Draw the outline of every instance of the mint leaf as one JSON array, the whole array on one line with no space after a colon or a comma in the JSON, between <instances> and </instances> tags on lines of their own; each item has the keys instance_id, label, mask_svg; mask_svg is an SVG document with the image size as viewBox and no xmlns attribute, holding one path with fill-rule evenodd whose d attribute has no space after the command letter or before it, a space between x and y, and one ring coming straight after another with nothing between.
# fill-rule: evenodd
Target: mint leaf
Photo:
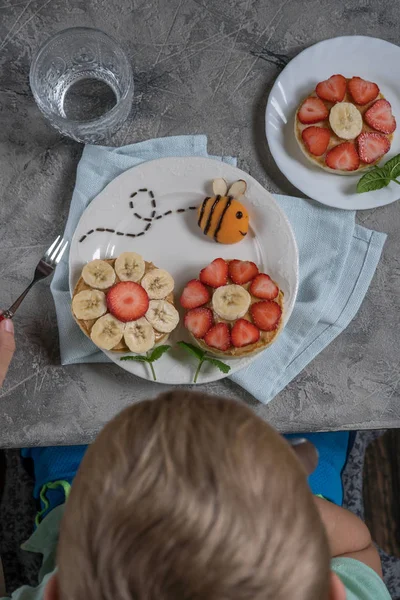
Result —
<instances>
[{"instance_id":1,"label":"mint leaf","mask_svg":"<svg viewBox=\"0 0 400 600\"><path fill-rule=\"evenodd\" d=\"M211 357L205 356L204 360L210 363L224 373L228 373L231 369L231 367L219 360Z\"/></svg>"},{"instance_id":2,"label":"mint leaf","mask_svg":"<svg viewBox=\"0 0 400 600\"><path fill-rule=\"evenodd\" d=\"M130 361L145 362L149 362L149 359L145 356L137 355L135 356L125 356L120 358L121 361Z\"/></svg>"},{"instance_id":3,"label":"mint leaf","mask_svg":"<svg viewBox=\"0 0 400 600\"><path fill-rule=\"evenodd\" d=\"M185 341L180 341L176 343L178 344L177 345L184 349L193 355L199 360L203 359L206 353L204 351L197 347L192 344L184 342Z\"/></svg>"},{"instance_id":4,"label":"mint leaf","mask_svg":"<svg viewBox=\"0 0 400 600\"><path fill-rule=\"evenodd\" d=\"M387 172L387 176L391 179L395 179L400 176L400 154L395 156L385 163L383 169Z\"/></svg>"},{"instance_id":5,"label":"mint leaf","mask_svg":"<svg viewBox=\"0 0 400 600\"><path fill-rule=\"evenodd\" d=\"M148 360L149 362L153 362L159 359L162 355L168 351L171 347L170 345L162 345L153 349L153 350L149 356L148 355Z\"/></svg>"},{"instance_id":6,"label":"mint leaf","mask_svg":"<svg viewBox=\"0 0 400 600\"><path fill-rule=\"evenodd\" d=\"M391 180L385 165L383 168L377 167L363 175L359 181L357 185L357 192L360 193L377 190L387 186Z\"/></svg>"}]
</instances>

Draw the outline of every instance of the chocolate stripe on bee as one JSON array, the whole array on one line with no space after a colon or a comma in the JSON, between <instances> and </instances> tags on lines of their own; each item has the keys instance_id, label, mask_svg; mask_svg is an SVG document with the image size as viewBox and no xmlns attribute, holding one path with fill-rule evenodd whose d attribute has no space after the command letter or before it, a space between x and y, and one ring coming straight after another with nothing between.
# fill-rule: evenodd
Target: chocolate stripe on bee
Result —
<instances>
[{"instance_id":1,"label":"chocolate stripe on bee","mask_svg":"<svg viewBox=\"0 0 400 600\"><path fill-rule=\"evenodd\" d=\"M210 198L211 197L206 197L203 202L201 206L201 208L199 217L198 221L198 225L201 226L201 222L204 214L205 208L207 203Z\"/></svg>"},{"instance_id":2,"label":"chocolate stripe on bee","mask_svg":"<svg viewBox=\"0 0 400 600\"><path fill-rule=\"evenodd\" d=\"M129 202L129 206L132 210L134 206L132 201Z\"/></svg>"},{"instance_id":3,"label":"chocolate stripe on bee","mask_svg":"<svg viewBox=\"0 0 400 600\"><path fill-rule=\"evenodd\" d=\"M222 196L218 195L217 195L210 210L207 222L204 229L204 234L207 235L211 226L211 223L214 211Z\"/></svg>"},{"instance_id":4,"label":"chocolate stripe on bee","mask_svg":"<svg viewBox=\"0 0 400 600\"><path fill-rule=\"evenodd\" d=\"M133 192L130 196L130 198L132 198L136 196L137 194L137 192Z\"/></svg>"},{"instance_id":5,"label":"chocolate stripe on bee","mask_svg":"<svg viewBox=\"0 0 400 600\"><path fill-rule=\"evenodd\" d=\"M80 238L79 242L83 242L86 238L86 235L84 235Z\"/></svg>"},{"instance_id":6,"label":"chocolate stripe on bee","mask_svg":"<svg viewBox=\"0 0 400 600\"><path fill-rule=\"evenodd\" d=\"M154 194L150 189L149 194L152 199L154 199Z\"/></svg>"},{"instance_id":7,"label":"chocolate stripe on bee","mask_svg":"<svg viewBox=\"0 0 400 600\"><path fill-rule=\"evenodd\" d=\"M137 191L141 192L146 192L149 190L146 188L142 188Z\"/></svg>"},{"instance_id":8,"label":"chocolate stripe on bee","mask_svg":"<svg viewBox=\"0 0 400 600\"><path fill-rule=\"evenodd\" d=\"M148 231L151 226L151 223L150 223L146 226L145 231Z\"/></svg>"},{"instance_id":9,"label":"chocolate stripe on bee","mask_svg":"<svg viewBox=\"0 0 400 600\"><path fill-rule=\"evenodd\" d=\"M226 202L226 204L222 212L217 226L214 233L214 239L217 243L218 242L218 238L217 237L223 222L224 217L231 204L232 200L232 196L229 196Z\"/></svg>"}]
</instances>

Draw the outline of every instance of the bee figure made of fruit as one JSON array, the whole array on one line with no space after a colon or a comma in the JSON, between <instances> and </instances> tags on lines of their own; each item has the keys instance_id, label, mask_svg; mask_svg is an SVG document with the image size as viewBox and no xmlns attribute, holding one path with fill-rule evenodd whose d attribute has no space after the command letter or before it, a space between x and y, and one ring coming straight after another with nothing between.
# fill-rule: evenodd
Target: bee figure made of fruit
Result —
<instances>
[{"instance_id":1,"label":"bee figure made of fruit","mask_svg":"<svg viewBox=\"0 0 400 600\"><path fill-rule=\"evenodd\" d=\"M224 244L233 244L239 242L247 235L249 226L249 217L247 208L237 199L244 195L247 186L245 180L239 180L235 182L229 188L226 182L223 178L213 179L213 188L214 196L210 197L206 197L198 209L198 224L204 234L214 239L216 242Z\"/></svg>"}]
</instances>

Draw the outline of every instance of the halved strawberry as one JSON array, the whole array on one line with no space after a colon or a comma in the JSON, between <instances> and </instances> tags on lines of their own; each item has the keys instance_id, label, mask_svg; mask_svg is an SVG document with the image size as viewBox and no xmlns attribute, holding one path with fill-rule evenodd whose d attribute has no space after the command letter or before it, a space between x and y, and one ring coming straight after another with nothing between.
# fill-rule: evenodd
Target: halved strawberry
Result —
<instances>
[{"instance_id":1,"label":"halved strawberry","mask_svg":"<svg viewBox=\"0 0 400 600\"><path fill-rule=\"evenodd\" d=\"M265 300L251 304L250 311L253 321L258 328L264 331L273 331L278 327L280 319L281 319L282 311L280 307L276 302L269 300Z\"/></svg>"},{"instance_id":2,"label":"halved strawberry","mask_svg":"<svg viewBox=\"0 0 400 600\"><path fill-rule=\"evenodd\" d=\"M298 112L298 118L301 123L306 124L313 124L324 120L328 118L329 113L328 109L322 101L322 100L316 97L308 97L303 103Z\"/></svg>"},{"instance_id":3,"label":"halved strawberry","mask_svg":"<svg viewBox=\"0 0 400 600\"><path fill-rule=\"evenodd\" d=\"M184 324L187 329L197 338L203 338L204 336L209 330L213 325L213 315L212 311L208 308L200 307L189 310L186 314L184 320Z\"/></svg>"},{"instance_id":4,"label":"halved strawberry","mask_svg":"<svg viewBox=\"0 0 400 600\"><path fill-rule=\"evenodd\" d=\"M344 98L346 91L346 79L343 75L339 74L335 74L328 79L319 83L316 87L316 92L319 97L324 100L331 102L341 102Z\"/></svg>"},{"instance_id":5,"label":"halved strawberry","mask_svg":"<svg viewBox=\"0 0 400 600\"><path fill-rule=\"evenodd\" d=\"M193 279L188 282L184 289L180 298L180 302L183 308L188 309L196 308L205 304L210 300L210 295L206 287L199 280Z\"/></svg>"},{"instance_id":6,"label":"halved strawberry","mask_svg":"<svg viewBox=\"0 0 400 600\"><path fill-rule=\"evenodd\" d=\"M111 314L115 316L119 321L125 322L134 321L144 316L148 309L149 305L149 299L147 293L142 286L134 282L128 281L116 283L108 292L106 299L108 308Z\"/></svg>"},{"instance_id":7,"label":"halved strawberry","mask_svg":"<svg viewBox=\"0 0 400 600\"><path fill-rule=\"evenodd\" d=\"M339 144L330 150L327 154L325 159L326 165L332 169L338 170L349 171L357 170L360 163L360 159L354 145L348 141L343 143Z\"/></svg>"},{"instance_id":8,"label":"halved strawberry","mask_svg":"<svg viewBox=\"0 0 400 600\"><path fill-rule=\"evenodd\" d=\"M252 295L258 298L272 300L278 296L279 292L279 288L271 278L266 274L262 273L255 277L255 278L252 282L249 290Z\"/></svg>"},{"instance_id":9,"label":"halved strawberry","mask_svg":"<svg viewBox=\"0 0 400 600\"><path fill-rule=\"evenodd\" d=\"M254 262L248 261L234 260L229 261L229 277L235 284L242 285L250 281L259 273L258 268Z\"/></svg>"},{"instance_id":10,"label":"halved strawberry","mask_svg":"<svg viewBox=\"0 0 400 600\"><path fill-rule=\"evenodd\" d=\"M231 341L230 332L228 327L226 323L220 322L213 326L206 334L204 338L205 343L209 346L223 351L227 350L231 345Z\"/></svg>"},{"instance_id":11,"label":"halved strawberry","mask_svg":"<svg viewBox=\"0 0 400 600\"><path fill-rule=\"evenodd\" d=\"M355 103L359 105L364 105L370 102L376 98L379 93L379 88L376 83L371 82L363 79L359 77L352 77L348 83L348 88L351 95Z\"/></svg>"},{"instance_id":12,"label":"halved strawberry","mask_svg":"<svg viewBox=\"0 0 400 600\"><path fill-rule=\"evenodd\" d=\"M226 261L222 258L218 258L213 261L206 267L200 271L200 281L204 284L216 288L226 284L228 277L228 265Z\"/></svg>"},{"instance_id":13,"label":"halved strawberry","mask_svg":"<svg viewBox=\"0 0 400 600\"><path fill-rule=\"evenodd\" d=\"M321 127L315 126L311 126L306 128L302 131L302 138L305 145L311 154L316 156L320 156L324 154L327 149L330 139L331 133L329 129Z\"/></svg>"},{"instance_id":14,"label":"halved strawberry","mask_svg":"<svg viewBox=\"0 0 400 600\"><path fill-rule=\"evenodd\" d=\"M396 121L392 113L391 105L386 99L379 99L364 113L364 118L367 124L374 129L383 133L390 134L394 132L396 128Z\"/></svg>"},{"instance_id":15,"label":"halved strawberry","mask_svg":"<svg viewBox=\"0 0 400 600\"><path fill-rule=\"evenodd\" d=\"M237 320L232 329L231 333L232 345L238 348L251 344L255 343L259 340L260 336L260 332L258 328L248 320L242 318Z\"/></svg>"},{"instance_id":16,"label":"halved strawberry","mask_svg":"<svg viewBox=\"0 0 400 600\"><path fill-rule=\"evenodd\" d=\"M357 140L360 159L365 163L369 164L374 162L380 158L390 150L390 141L385 135L378 133L364 132L358 136Z\"/></svg>"}]
</instances>

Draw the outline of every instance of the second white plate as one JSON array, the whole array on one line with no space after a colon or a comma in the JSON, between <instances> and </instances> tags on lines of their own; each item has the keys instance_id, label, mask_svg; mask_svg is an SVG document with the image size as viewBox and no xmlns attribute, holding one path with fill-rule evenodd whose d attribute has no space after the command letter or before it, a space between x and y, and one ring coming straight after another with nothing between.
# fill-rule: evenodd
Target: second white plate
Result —
<instances>
[{"instance_id":1,"label":"second white plate","mask_svg":"<svg viewBox=\"0 0 400 600\"><path fill-rule=\"evenodd\" d=\"M303 51L286 66L278 77L270 93L266 110L266 134L271 152L280 170L297 188L310 197L328 206L344 209L368 209L386 205L400 199L400 187L394 183L378 191L356 194L356 186L361 174L342 176L329 173L315 166L305 158L296 141L294 134L294 122L295 112L302 99L315 88L316 84L337 73L341 73L346 77L358 76L377 83L383 94L392 105L393 113L397 120L398 128L395 132L391 148L387 156L382 159L382 163L400 152L400 80L397 76L400 59L400 47L380 39L363 36L344 36L319 42Z\"/></svg>"}]
</instances>

